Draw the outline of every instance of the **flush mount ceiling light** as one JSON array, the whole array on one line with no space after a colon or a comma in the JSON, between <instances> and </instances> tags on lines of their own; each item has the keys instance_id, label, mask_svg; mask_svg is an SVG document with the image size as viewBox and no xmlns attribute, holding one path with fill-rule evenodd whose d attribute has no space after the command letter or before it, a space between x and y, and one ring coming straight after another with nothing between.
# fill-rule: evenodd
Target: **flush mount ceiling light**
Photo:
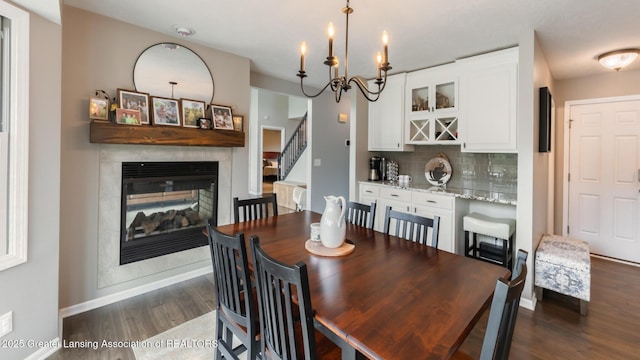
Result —
<instances>
[{"instance_id":1,"label":"flush mount ceiling light","mask_svg":"<svg viewBox=\"0 0 640 360\"><path fill-rule=\"evenodd\" d=\"M386 84L388 70L392 69L388 60L388 35L385 30L382 36L383 48L383 52L378 52L376 57L377 67L377 74L374 89L370 89L365 81L359 76L348 77L349 23L349 15L354 11L349 5L349 0L347 0L347 4L342 10L346 17L345 46L345 50L343 67L344 75L339 75L339 64L338 57L334 55L333 50L334 28L332 23L329 23L328 31L329 39L329 52L324 64L329 67L329 82L316 94L306 94L303 83L305 77L307 77L305 70L305 61L306 43L302 41L301 48L300 69L297 75L300 79L300 87L304 95L311 98L316 97L329 87L335 94L336 103L340 101L342 93L346 92L352 88L351 84L355 84L368 101L374 102L378 99Z\"/></svg>"},{"instance_id":2,"label":"flush mount ceiling light","mask_svg":"<svg viewBox=\"0 0 640 360\"><path fill-rule=\"evenodd\" d=\"M601 65L607 68L612 69L618 71L622 68L627 66L635 60L640 52L640 49L623 49L609 52L599 55L597 59Z\"/></svg>"},{"instance_id":3,"label":"flush mount ceiling light","mask_svg":"<svg viewBox=\"0 0 640 360\"><path fill-rule=\"evenodd\" d=\"M172 27L173 31L177 33L179 35L185 37L195 34L195 32L193 29L186 27L177 25L173 25Z\"/></svg>"}]
</instances>

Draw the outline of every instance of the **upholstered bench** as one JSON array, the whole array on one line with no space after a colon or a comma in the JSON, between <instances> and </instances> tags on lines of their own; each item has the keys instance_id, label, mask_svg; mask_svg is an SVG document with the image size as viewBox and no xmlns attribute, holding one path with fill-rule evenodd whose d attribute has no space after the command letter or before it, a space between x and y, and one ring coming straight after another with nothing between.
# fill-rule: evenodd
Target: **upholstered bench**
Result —
<instances>
[{"instance_id":1,"label":"upholstered bench","mask_svg":"<svg viewBox=\"0 0 640 360\"><path fill-rule=\"evenodd\" d=\"M557 235L544 235L538 247L535 256L535 279L536 293L538 300L542 301L543 288L576 298L580 300L580 313L586 316L590 294L590 258L589 247L586 242Z\"/></svg>"}]
</instances>

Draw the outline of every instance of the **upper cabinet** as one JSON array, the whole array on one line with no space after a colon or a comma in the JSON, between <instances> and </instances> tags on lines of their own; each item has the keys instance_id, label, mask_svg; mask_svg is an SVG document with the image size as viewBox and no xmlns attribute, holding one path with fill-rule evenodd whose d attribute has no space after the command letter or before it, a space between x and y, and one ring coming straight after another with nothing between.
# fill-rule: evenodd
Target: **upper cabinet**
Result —
<instances>
[{"instance_id":1,"label":"upper cabinet","mask_svg":"<svg viewBox=\"0 0 640 360\"><path fill-rule=\"evenodd\" d=\"M499 153L517 152L518 51L517 47L462 59L452 63L388 77L386 88L378 101L369 104L369 151L413 151L413 145L460 144L462 152Z\"/></svg>"},{"instance_id":2,"label":"upper cabinet","mask_svg":"<svg viewBox=\"0 0 640 360\"><path fill-rule=\"evenodd\" d=\"M405 80L407 74L404 73L388 76L384 91L376 102L370 102L368 110L369 119L368 140L368 151L413 151L413 147L404 144L404 128L403 124L404 118ZM368 83L370 88L375 88L374 79Z\"/></svg>"},{"instance_id":3,"label":"upper cabinet","mask_svg":"<svg viewBox=\"0 0 640 360\"><path fill-rule=\"evenodd\" d=\"M404 125L405 143L412 144L459 144L458 93L458 78L457 65L453 63L408 73L406 78L404 111L405 117Z\"/></svg>"},{"instance_id":4,"label":"upper cabinet","mask_svg":"<svg viewBox=\"0 0 640 360\"><path fill-rule=\"evenodd\" d=\"M485 153L508 152L517 152L517 93L518 59L519 53L517 47L455 61L459 65L460 81L460 97L459 102L460 130L463 152L481 152Z\"/></svg>"}]
</instances>

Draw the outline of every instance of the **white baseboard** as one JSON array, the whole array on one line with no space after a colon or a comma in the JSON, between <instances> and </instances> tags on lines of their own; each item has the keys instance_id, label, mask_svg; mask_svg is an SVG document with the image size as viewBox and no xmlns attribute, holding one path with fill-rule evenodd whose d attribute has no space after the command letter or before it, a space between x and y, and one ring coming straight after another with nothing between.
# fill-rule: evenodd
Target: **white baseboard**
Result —
<instances>
[{"instance_id":1,"label":"white baseboard","mask_svg":"<svg viewBox=\"0 0 640 360\"><path fill-rule=\"evenodd\" d=\"M59 310L59 316L60 322L65 318L74 315L101 307L107 305L139 295L187 280L200 276L205 275L212 272L212 266L204 266L204 267L185 273L177 275L164 279L130 289L78 304L63 308Z\"/></svg>"},{"instance_id":2,"label":"white baseboard","mask_svg":"<svg viewBox=\"0 0 640 360\"><path fill-rule=\"evenodd\" d=\"M627 265L631 266L640 267L640 264L624 260L613 258L592 253L592 254L589 255L592 257L610 261Z\"/></svg>"},{"instance_id":3,"label":"white baseboard","mask_svg":"<svg viewBox=\"0 0 640 360\"><path fill-rule=\"evenodd\" d=\"M44 347L40 349L28 356L25 360L45 360L54 353L61 348L62 342L61 344L60 338L56 338L48 342L48 344L55 344L55 346Z\"/></svg>"},{"instance_id":4,"label":"white baseboard","mask_svg":"<svg viewBox=\"0 0 640 360\"><path fill-rule=\"evenodd\" d=\"M534 311L535 309L536 304L537 300L534 294L534 298L532 299L521 298L520 302L520 306L526 308L526 309Z\"/></svg>"}]
</instances>

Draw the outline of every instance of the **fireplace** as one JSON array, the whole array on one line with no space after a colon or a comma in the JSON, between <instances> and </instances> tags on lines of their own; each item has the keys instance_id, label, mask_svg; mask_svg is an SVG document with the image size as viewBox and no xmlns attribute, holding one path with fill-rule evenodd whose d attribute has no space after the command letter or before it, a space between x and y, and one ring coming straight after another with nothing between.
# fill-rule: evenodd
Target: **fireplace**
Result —
<instances>
[{"instance_id":1,"label":"fireplace","mask_svg":"<svg viewBox=\"0 0 640 360\"><path fill-rule=\"evenodd\" d=\"M207 245L208 241L201 231L207 222L217 226L218 179L218 161L196 161L194 162L122 162L122 175L120 265Z\"/></svg>"}]
</instances>

